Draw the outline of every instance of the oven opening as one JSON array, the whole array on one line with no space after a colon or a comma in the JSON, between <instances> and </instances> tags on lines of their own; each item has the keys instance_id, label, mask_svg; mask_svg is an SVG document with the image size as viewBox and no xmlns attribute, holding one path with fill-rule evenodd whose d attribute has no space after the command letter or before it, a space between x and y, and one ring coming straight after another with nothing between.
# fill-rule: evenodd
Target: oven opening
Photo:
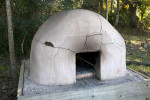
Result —
<instances>
[{"instance_id":1,"label":"oven opening","mask_svg":"<svg viewBox=\"0 0 150 100\"><path fill-rule=\"evenodd\" d=\"M98 63L99 65L99 61L96 60L99 58L99 52L88 52L86 53L77 53L76 56L76 75L77 81L79 79L83 79L91 77L96 77L97 68L94 67L99 66Z\"/></svg>"}]
</instances>

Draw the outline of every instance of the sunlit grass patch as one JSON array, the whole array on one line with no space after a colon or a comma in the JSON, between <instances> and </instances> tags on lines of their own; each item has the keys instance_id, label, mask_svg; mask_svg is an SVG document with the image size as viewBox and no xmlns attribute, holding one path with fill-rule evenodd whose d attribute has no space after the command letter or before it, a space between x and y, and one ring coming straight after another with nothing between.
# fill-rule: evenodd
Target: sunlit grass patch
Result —
<instances>
[{"instance_id":1,"label":"sunlit grass patch","mask_svg":"<svg viewBox=\"0 0 150 100\"><path fill-rule=\"evenodd\" d=\"M136 71L140 72L145 75L149 77L150 77L150 66L137 65L131 64L129 65L128 66L128 67Z\"/></svg>"},{"instance_id":2,"label":"sunlit grass patch","mask_svg":"<svg viewBox=\"0 0 150 100\"><path fill-rule=\"evenodd\" d=\"M131 42L130 40L131 44L136 45L140 45L141 43L141 41L131 40Z\"/></svg>"}]
</instances>

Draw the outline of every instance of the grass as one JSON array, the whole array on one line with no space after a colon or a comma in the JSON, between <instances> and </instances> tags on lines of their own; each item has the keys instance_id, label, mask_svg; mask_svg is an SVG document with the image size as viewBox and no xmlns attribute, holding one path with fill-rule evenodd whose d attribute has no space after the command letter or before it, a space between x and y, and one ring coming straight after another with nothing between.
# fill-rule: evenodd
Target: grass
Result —
<instances>
[{"instance_id":1,"label":"grass","mask_svg":"<svg viewBox=\"0 0 150 100\"><path fill-rule=\"evenodd\" d=\"M149 77L150 77L150 66L137 65L131 64L129 65L128 66L128 67L141 73Z\"/></svg>"},{"instance_id":2,"label":"grass","mask_svg":"<svg viewBox=\"0 0 150 100\"><path fill-rule=\"evenodd\" d=\"M141 44L142 42L143 44L146 40L150 40L150 35L150 31L146 31L137 29L132 29L129 28L125 29L118 29L118 30L122 35L126 42L126 51L127 49L126 56L126 60L129 61L147 62L150 62L150 52L148 52L148 50L142 47ZM139 65L131 64L130 65L126 65L130 68L139 72L143 73L145 75L150 77L150 66ZM150 41L149 42L149 47L150 45Z\"/></svg>"}]
</instances>

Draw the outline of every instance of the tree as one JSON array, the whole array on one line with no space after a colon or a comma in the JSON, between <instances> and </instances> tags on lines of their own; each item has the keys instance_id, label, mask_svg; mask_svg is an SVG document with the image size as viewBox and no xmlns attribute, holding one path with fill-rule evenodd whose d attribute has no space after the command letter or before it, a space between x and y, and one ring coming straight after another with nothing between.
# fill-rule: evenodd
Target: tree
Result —
<instances>
[{"instance_id":1,"label":"tree","mask_svg":"<svg viewBox=\"0 0 150 100\"><path fill-rule=\"evenodd\" d=\"M6 0L6 8L7 16L8 30L8 35L9 49L10 58L12 71L12 74L15 79L17 79L18 74L17 71L16 60L15 56L14 43L13 31L12 18L11 9L10 0Z\"/></svg>"},{"instance_id":2,"label":"tree","mask_svg":"<svg viewBox=\"0 0 150 100\"><path fill-rule=\"evenodd\" d=\"M113 6L113 1L115 0L111 0L111 12L112 14Z\"/></svg>"},{"instance_id":3,"label":"tree","mask_svg":"<svg viewBox=\"0 0 150 100\"><path fill-rule=\"evenodd\" d=\"M108 0L106 0L106 20L108 20Z\"/></svg>"},{"instance_id":4,"label":"tree","mask_svg":"<svg viewBox=\"0 0 150 100\"><path fill-rule=\"evenodd\" d=\"M137 28L138 21L138 17L136 15L137 4L135 3L138 1L132 1L131 3L130 1L129 8L130 12L132 16L131 21L131 27L136 28Z\"/></svg>"},{"instance_id":5,"label":"tree","mask_svg":"<svg viewBox=\"0 0 150 100\"><path fill-rule=\"evenodd\" d=\"M142 22L144 20L142 19L146 16L143 15L147 15L146 12L146 10L149 11L148 9L150 4L150 0L141 0L143 1L139 1L138 4L138 11L140 14L140 18Z\"/></svg>"},{"instance_id":6,"label":"tree","mask_svg":"<svg viewBox=\"0 0 150 100\"><path fill-rule=\"evenodd\" d=\"M137 6L140 0L122 0L124 8L126 5L129 5L129 11L130 17L129 15L130 19L130 24L129 22L130 27L135 28L137 28L138 22L139 20L137 16L136 15ZM129 19L128 18L128 20L129 20Z\"/></svg>"},{"instance_id":7,"label":"tree","mask_svg":"<svg viewBox=\"0 0 150 100\"><path fill-rule=\"evenodd\" d=\"M117 0L117 7L116 20L116 24L114 25L118 26L119 18L119 0Z\"/></svg>"}]
</instances>

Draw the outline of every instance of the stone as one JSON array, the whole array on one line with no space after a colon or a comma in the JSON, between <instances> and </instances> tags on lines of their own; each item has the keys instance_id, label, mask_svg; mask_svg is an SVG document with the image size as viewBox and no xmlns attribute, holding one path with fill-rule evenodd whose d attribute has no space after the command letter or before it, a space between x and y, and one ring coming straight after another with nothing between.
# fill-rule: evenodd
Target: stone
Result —
<instances>
[{"instance_id":1,"label":"stone","mask_svg":"<svg viewBox=\"0 0 150 100\"><path fill-rule=\"evenodd\" d=\"M100 52L100 54L96 61L95 67L96 71L96 76L101 80L107 80L125 76L126 74L126 48L124 40L117 30L104 18L100 15L94 12L88 10L79 9L75 10L64 11L59 13L51 17L39 28L34 37L32 43L30 57L30 72L29 79L34 82L39 84L48 85L61 85L72 84L76 82L76 53L87 52Z\"/></svg>"}]
</instances>

